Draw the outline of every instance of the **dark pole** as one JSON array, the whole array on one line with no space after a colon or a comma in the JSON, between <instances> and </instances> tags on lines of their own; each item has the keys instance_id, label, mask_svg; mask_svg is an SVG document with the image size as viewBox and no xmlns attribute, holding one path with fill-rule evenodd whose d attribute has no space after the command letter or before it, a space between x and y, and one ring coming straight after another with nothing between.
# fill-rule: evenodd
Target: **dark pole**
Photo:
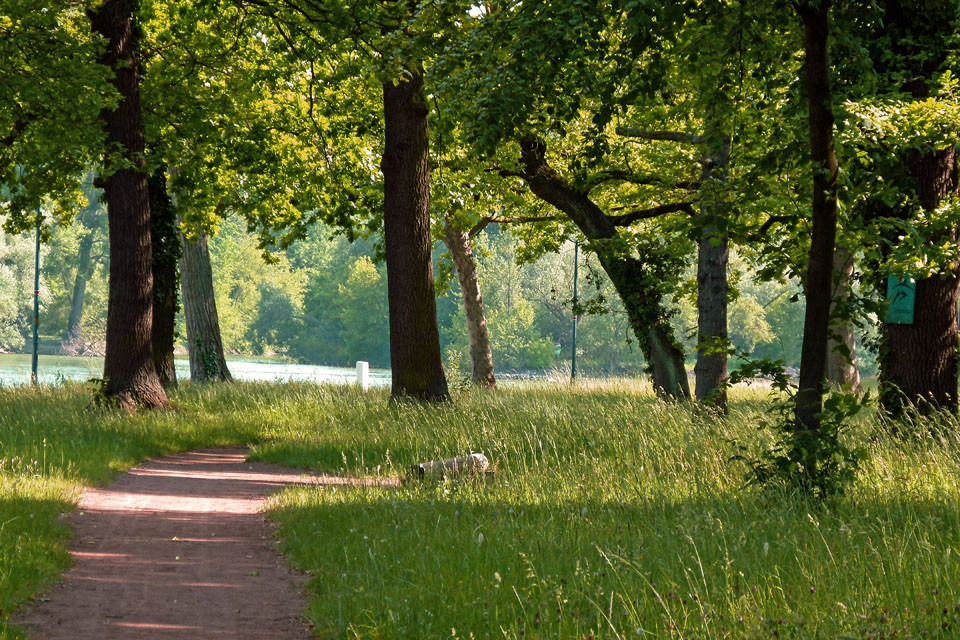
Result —
<instances>
[{"instance_id":1,"label":"dark pole","mask_svg":"<svg viewBox=\"0 0 960 640\"><path fill-rule=\"evenodd\" d=\"M40 212L39 207L37 213L38 215L36 229L35 259L34 300L33 339L33 347L31 377L32 384L36 385L38 382L38 346L39 340L38 336L39 318L39 290L40 248L41 235Z\"/></svg>"},{"instance_id":2,"label":"dark pole","mask_svg":"<svg viewBox=\"0 0 960 640\"><path fill-rule=\"evenodd\" d=\"M572 340L571 363L571 383L576 379L577 336L578 311L577 307L578 303L578 249L579 243L575 240L574 259L574 272L573 295L573 300L574 312L572 326Z\"/></svg>"}]
</instances>

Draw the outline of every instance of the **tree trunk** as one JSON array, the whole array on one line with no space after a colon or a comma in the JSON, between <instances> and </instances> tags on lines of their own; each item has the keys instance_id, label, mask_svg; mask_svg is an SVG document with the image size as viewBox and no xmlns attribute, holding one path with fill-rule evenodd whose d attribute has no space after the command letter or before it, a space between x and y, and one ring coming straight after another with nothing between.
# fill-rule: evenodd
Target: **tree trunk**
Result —
<instances>
[{"instance_id":1,"label":"tree trunk","mask_svg":"<svg viewBox=\"0 0 960 640\"><path fill-rule=\"evenodd\" d=\"M957 412L957 340L958 273L955 269L952 274L922 279L917 281L914 325L884 324L881 346L882 365L881 370L881 406L894 417L902 414L905 405L912 404L924 412L939 408Z\"/></svg>"},{"instance_id":2,"label":"tree trunk","mask_svg":"<svg viewBox=\"0 0 960 640\"><path fill-rule=\"evenodd\" d=\"M835 318L838 306L850 297L854 268L853 257L845 247L837 246L834 254L833 267L834 292L830 313L831 317L826 369L825 374L826 380L832 384L855 393L861 392L861 382L856 363L856 343L853 326L847 317Z\"/></svg>"},{"instance_id":3,"label":"tree trunk","mask_svg":"<svg viewBox=\"0 0 960 640\"><path fill-rule=\"evenodd\" d=\"M188 346L191 380L197 382L227 381L231 379L224 355L214 292L212 271L206 235L201 233L195 243L182 237L181 272L182 294Z\"/></svg>"},{"instance_id":4,"label":"tree trunk","mask_svg":"<svg viewBox=\"0 0 960 640\"><path fill-rule=\"evenodd\" d=\"M105 173L110 176L103 183L107 203L110 249L109 292L103 393L129 411L139 407L161 408L167 406L168 398L157 376L151 350L153 287L151 265L150 215L147 178L144 168L144 136L139 93L139 31L133 22L133 3L129 0L107 0L96 10L88 13L93 31L104 37L107 46L98 61L113 70L112 82L121 99L116 109L104 109L100 114L106 133ZM124 157L119 168L113 156L115 149L120 149Z\"/></svg>"},{"instance_id":5,"label":"tree trunk","mask_svg":"<svg viewBox=\"0 0 960 640\"><path fill-rule=\"evenodd\" d=\"M672 327L666 322L657 322L648 330L649 340L649 350L650 354L648 359L655 391L659 397L673 399L690 399L689 383L685 366L684 355L673 335Z\"/></svg>"},{"instance_id":6,"label":"tree trunk","mask_svg":"<svg viewBox=\"0 0 960 640\"><path fill-rule=\"evenodd\" d=\"M84 188L90 201L77 218L77 222L89 232L81 238L78 254L77 267L71 301L70 312L66 329L64 333L64 339L69 340L80 331L83 319L83 307L85 300L86 287L96 268L98 261L91 258L97 233L103 220L99 220L97 195L93 185L95 174L91 173L87 178L89 182Z\"/></svg>"},{"instance_id":7,"label":"tree trunk","mask_svg":"<svg viewBox=\"0 0 960 640\"><path fill-rule=\"evenodd\" d=\"M958 285L960 281L960 265L954 261L946 273L917 280L914 323L910 325L883 323L881 338L881 406L894 416L901 415L905 404L910 403L925 411L937 408L947 409L955 413L958 409L958 330L957 325ZM908 165L916 181L919 200L923 209L929 211L938 207L943 198L960 194L957 151L954 146L944 150L924 154ZM955 227L945 240L956 243L958 233Z\"/></svg>"},{"instance_id":8,"label":"tree trunk","mask_svg":"<svg viewBox=\"0 0 960 640\"><path fill-rule=\"evenodd\" d=\"M93 273L95 266L91 256L95 233L92 229L81 239L77 261L77 268L71 300L70 312L66 329L64 335L64 339L68 340L74 337L79 330L82 322L86 286Z\"/></svg>"},{"instance_id":9,"label":"tree trunk","mask_svg":"<svg viewBox=\"0 0 960 640\"><path fill-rule=\"evenodd\" d=\"M914 322L910 325L882 323L880 349L880 404L890 415L899 416L908 403L925 412L937 408L958 412L957 304L960 266L955 258L952 264L940 265L940 273L916 281ZM874 63L900 91L908 92L917 101L930 98L937 74L948 67L949 40L955 36L956 3L924 3L889 0L884 5L883 33L902 48L897 56L888 56L886 47ZM937 209L944 199L960 195L959 159L955 143L944 149L903 150L901 165L897 169L906 173L908 189L912 187L922 209L929 212ZM939 238L927 238L928 242L958 242L958 228L955 224ZM910 212L894 212L889 215L902 218Z\"/></svg>"},{"instance_id":10,"label":"tree trunk","mask_svg":"<svg viewBox=\"0 0 960 640\"><path fill-rule=\"evenodd\" d=\"M384 237L388 282L389 323L393 399L411 398L429 401L441 401L450 398L442 364L432 264L432 245L429 199L428 109L423 89L423 70L417 65L409 69L411 75L395 84L388 79L383 85L385 136L381 167L384 177Z\"/></svg>"},{"instance_id":11,"label":"tree trunk","mask_svg":"<svg viewBox=\"0 0 960 640\"><path fill-rule=\"evenodd\" d=\"M822 406L832 290L833 260L837 222L837 185L838 163L834 147L834 120L827 51L829 0L821 0L816 6L806 4L798 7L805 29L805 75L809 117L809 138L813 171L812 235L805 283L806 307L802 348L799 387L796 397L795 414L798 430L819 430Z\"/></svg>"},{"instance_id":12,"label":"tree trunk","mask_svg":"<svg viewBox=\"0 0 960 640\"><path fill-rule=\"evenodd\" d=\"M447 217L444 226L444 241L452 257L463 296L464 309L470 344L470 354L472 366L472 380L475 385L491 389L496 387L492 355L483 304L480 290L476 264L472 250L470 233L456 228Z\"/></svg>"},{"instance_id":13,"label":"tree trunk","mask_svg":"<svg viewBox=\"0 0 960 640\"><path fill-rule=\"evenodd\" d=\"M727 394L726 390L728 334L727 320L728 292L727 269L729 253L728 238L723 221L728 208L718 187L726 178L726 170L729 163L729 138L723 137L716 145L715 150L703 159L701 208L702 228L698 246L697 284L698 336L697 359L695 367L695 388L697 401L715 406L722 413L727 413ZM717 137L708 131L707 140Z\"/></svg>"},{"instance_id":14,"label":"tree trunk","mask_svg":"<svg viewBox=\"0 0 960 640\"><path fill-rule=\"evenodd\" d=\"M649 366L655 391L659 397L673 399L690 399L690 393L682 349L674 338L660 292L656 287L641 260L620 248L616 225L588 196L573 189L545 160L546 145L541 139L529 138L521 141L522 178L526 181L533 193L566 214L590 241L589 248L595 252L601 265L611 280L626 309L631 326Z\"/></svg>"},{"instance_id":15,"label":"tree trunk","mask_svg":"<svg viewBox=\"0 0 960 640\"><path fill-rule=\"evenodd\" d=\"M165 387L175 387L177 383L174 359L174 349L176 314L178 310L178 262L180 255L180 246L176 215L167 191L165 169L160 167L149 180L151 211L152 267L154 282L152 352L159 379Z\"/></svg>"}]
</instances>

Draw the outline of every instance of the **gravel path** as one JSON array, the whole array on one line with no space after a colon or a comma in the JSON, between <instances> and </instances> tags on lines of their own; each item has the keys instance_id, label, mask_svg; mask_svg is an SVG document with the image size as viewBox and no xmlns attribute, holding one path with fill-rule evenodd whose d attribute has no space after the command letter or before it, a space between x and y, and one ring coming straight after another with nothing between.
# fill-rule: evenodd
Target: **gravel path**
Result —
<instances>
[{"instance_id":1,"label":"gravel path","mask_svg":"<svg viewBox=\"0 0 960 640\"><path fill-rule=\"evenodd\" d=\"M295 640L309 637L309 630L300 617L305 605L302 576L288 569L273 547L272 528L260 513L264 496L292 483L342 483L343 479L303 476L292 469L245 461L245 448L200 450L151 460L121 475L108 488L86 490L77 513L67 516L74 532L70 550L75 563L58 586L37 603L17 622L26 628L30 639L178 639Z\"/></svg>"}]
</instances>

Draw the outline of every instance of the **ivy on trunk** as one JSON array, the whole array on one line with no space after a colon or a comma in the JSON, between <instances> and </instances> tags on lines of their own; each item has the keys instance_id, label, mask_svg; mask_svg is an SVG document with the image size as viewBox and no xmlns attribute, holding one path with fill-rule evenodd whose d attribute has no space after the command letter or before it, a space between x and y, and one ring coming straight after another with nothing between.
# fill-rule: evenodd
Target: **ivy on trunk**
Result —
<instances>
[{"instance_id":1,"label":"ivy on trunk","mask_svg":"<svg viewBox=\"0 0 960 640\"><path fill-rule=\"evenodd\" d=\"M179 287L178 263L180 256L180 238L175 211L167 191L165 168L160 166L149 179L151 214L152 267L154 284L152 349L157 373L164 387L175 387L177 383L174 359L176 313L179 309L178 291Z\"/></svg>"},{"instance_id":2,"label":"ivy on trunk","mask_svg":"<svg viewBox=\"0 0 960 640\"><path fill-rule=\"evenodd\" d=\"M566 214L589 240L589 248L594 251L622 300L632 327L651 370L654 388L659 398L690 399L690 392L682 350L673 334L658 279L641 258L634 255L617 234L617 224L630 224L631 216L608 216L587 195L576 190L550 166L546 159L546 143L540 138L527 138L521 141L521 164L523 168L519 176L525 180L534 194Z\"/></svg>"}]
</instances>

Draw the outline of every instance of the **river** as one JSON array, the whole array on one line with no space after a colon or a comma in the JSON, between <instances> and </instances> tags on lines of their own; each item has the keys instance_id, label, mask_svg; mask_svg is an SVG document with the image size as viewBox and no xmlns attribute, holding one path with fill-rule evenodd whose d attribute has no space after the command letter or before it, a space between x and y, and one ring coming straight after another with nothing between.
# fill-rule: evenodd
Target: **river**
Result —
<instances>
[{"instance_id":1,"label":"river","mask_svg":"<svg viewBox=\"0 0 960 640\"><path fill-rule=\"evenodd\" d=\"M319 383L352 384L356 382L356 369L291 363L259 358L227 357L228 369L236 380L277 381L307 381ZM38 376L41 384L54 384L65 380L84 381L102 376L103 358L39 355ZM30 383L31 354L0 354L0 386L12 386ZM371 386L389 386L391 382L389 370L376 370L370 369L370 382ZM187 358L177 358L175 362L178 379L189 380L189 366Z\"/></svg>"}]
</instances>

